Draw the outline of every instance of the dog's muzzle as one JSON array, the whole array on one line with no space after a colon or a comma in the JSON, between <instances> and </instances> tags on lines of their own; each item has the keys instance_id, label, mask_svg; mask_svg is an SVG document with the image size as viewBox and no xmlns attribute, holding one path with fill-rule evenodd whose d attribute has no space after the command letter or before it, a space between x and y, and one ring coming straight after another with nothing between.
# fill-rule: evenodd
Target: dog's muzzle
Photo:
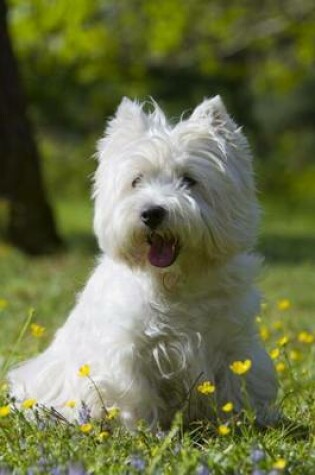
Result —
<instances>
[{"instance_id":1,"label":"dog's muzzle","mask_svg":"<svg viewBox=\"0 0 315 475\"><path fill-rule=\"evenodd\" d=\"M140 216L142 221L148 229L147 240L149 245L148 260L152 266L163 268L168 267L174 263L178 255L179 249L178 240L169 234L164 233L157 230L166 218L167 213L166 209L160 206L152 206L143 210Z\"/></svg>"}]
</instances>

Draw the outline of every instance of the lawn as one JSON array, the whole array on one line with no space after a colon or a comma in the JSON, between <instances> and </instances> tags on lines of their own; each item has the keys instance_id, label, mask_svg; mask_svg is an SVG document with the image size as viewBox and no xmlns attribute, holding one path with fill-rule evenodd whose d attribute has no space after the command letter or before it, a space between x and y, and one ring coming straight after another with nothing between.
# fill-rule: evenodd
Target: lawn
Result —
<instances>
[{"instance_id":1,"label":"lawn","mask_svg":"<svg viewBox=\"0 0 315 475\"><path fill-rule=\"evenodd\" d=\"M0 473L52 473L56 474L117 473L217 474L270 474L315 475L315 453L314 432L315 418L314 345L315 325L315 217L306 208L288 209L280 204L274 205L266 204L259 247L266 260L259 284L264 293L265 301L257 322L268 350L272 352L280 381L279 401L285 413L296 424L304 427L283 427L260 432L251 423L240 421L229 426L226 434L218 433L217 428L202 426L183 433L179 416L170 432L153 434L141 426L136 434L130 435L120 428L115 417L101 422L86 422L76 426L65 424L54 418L40 420L38 424L31 423L24 417L27 410L37 414L36 407L8 413L5 382L2 382L0 406L0 467L8 467L8 472L0 469ZM61 231L67 241L67 249L56 256L34 259L28 258L4 243L0 243L0 360L3 375L8 365L30 356L46 346L73 304L76 292L80 290L93 266L97 253L97 247L91 232L91 209L89 203L65 201L56 205ZM37 333L29 327L20 334L29 313L33 313L32 322L46 329Z\"/></svg>"}]
</instances>

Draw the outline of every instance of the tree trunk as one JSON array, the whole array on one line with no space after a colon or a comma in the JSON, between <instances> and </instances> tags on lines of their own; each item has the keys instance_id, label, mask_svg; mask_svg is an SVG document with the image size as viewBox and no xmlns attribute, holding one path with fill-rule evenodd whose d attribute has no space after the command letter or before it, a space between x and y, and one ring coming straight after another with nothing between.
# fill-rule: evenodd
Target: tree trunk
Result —
<instances>
[{"instance_id":1,"label":"tree trunk","mask_svg":"<svg viewBox=\"0 0 315 475\"><path fill-rule=\"evenodd\" d=\"M45 195L43 184L38 150L33 135L30 122L27 115L26 104L18 69L8 31L6 16L7 12L5 0L0 0L0 195L7 199L9 203L9 220L7 233L9 241L26 252L33 254L40 254L53 251L62 243L57 233L52 212Z\"/></svg>"}]
</instances>

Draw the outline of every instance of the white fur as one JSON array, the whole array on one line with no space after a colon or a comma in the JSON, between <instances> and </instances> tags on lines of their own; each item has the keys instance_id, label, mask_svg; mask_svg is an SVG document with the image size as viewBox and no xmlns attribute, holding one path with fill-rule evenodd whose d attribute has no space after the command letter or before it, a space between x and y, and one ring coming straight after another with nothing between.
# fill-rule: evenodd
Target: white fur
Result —
<instances>
[{"instance_id":1,"label":"white fur","mask_svg":"<svg viewBox=\"0 0 315 475\"><path fill-rule=\"evenodd\" d=\"M116 406L121 410L121 419L132 429L140 418L155 426L158 421L163 427L168 427L176 411L182 408L186 422L212 417L210 400L196 391L196 383L210 379L216 386L215 398L219 406L231 400L238 411L244 403L239 378L228 367L235 360L251 359L252 367L246 376L248 398L259 419L270 420L277 389L277 385L272 363L260 343L254 321L260 307L260 297L253 285L261 260L251 253L255 242L259 212L255 192L250 151L245 137L229 116L220 98L216 96L200 104L189 118L172 127L155 102L152 113L145 113L143 105L124 98L98 145L98 168L96 172L94 189L95 209L94 227L102 253L99 262L66 322L46 351L9 372L12 395L19 400L35 398L44 406L52 406L70 420L78 418L78 411L64 406L68 400L84 401L90 407L93 417L101 417L104 410L101 398L107 407ZM154 205L163 206L168 215L157 231L163 236L176 236L181 246L176 262L165 268L157 268L148 261L147 228L140 218L143 208ZM84 364L89 364L96 389L89 379L78 377L78 368ZM198 182L191 189L181 181L186 174ZM141 177L136 187L130 185L137 176Z\"/></svg>"}]
</instances>

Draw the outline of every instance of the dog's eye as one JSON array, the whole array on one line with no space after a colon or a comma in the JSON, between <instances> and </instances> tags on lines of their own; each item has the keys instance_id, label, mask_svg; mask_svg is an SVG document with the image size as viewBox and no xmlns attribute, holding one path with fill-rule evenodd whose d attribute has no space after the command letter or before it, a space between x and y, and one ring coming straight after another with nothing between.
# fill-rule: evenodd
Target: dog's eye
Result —
<instances>
[{"instance_id":1,"label":"dog's eye","mask_svg":"<svg viewBox=\"0 0 315 475\"><path fill-rule=\"evenodd\" d=\"M135 177L131 184L134 189L138 184L139 184L142 179L143 176L141 175L137 175L139 176Z\"/></svg>"},{"instance_id":2,"label":"dog's eye","mask_svg":"<svg viewBox=\"0 0 315 475\"><path fill-rule=\"evenodd\" d=\"M182 184L189 188L193 187L197 183L195 179L187 175L186 175L182 177Z\"/></svg>"}]
</instances>

